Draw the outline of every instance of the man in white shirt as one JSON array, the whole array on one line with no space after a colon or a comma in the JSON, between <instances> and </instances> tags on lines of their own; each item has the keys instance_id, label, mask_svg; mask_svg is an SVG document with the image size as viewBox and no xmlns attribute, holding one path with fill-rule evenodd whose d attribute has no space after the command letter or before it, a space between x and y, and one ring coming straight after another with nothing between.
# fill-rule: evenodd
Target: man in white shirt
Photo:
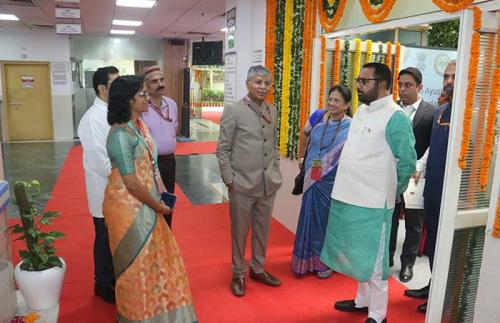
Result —
<instances>
[{"instance_id":1,"label":"man in white shirt","mask_svg":"<svg viewBox=\"0 0 500 323\"><path fill-rule=\"evenodd\" d=\"M400 71L398 77L398 92L400 99L399 104L412 122L413 131L415 139L415 149L417 156L416 171L412 178L415 183L419 182L425 169L433 122L435 107L431 104L423 100L419 94L422 90L423 86L421 73L417 68L409 67ZM389 262L391 267L393 264L393 259L396 248L397 236L400 215L404 212L405 222L405 238L400 259L401 259L401 267L399 278L402 282L407 282L411 280L413 276L413 267L415 263L422 234L424 218L424 209L407 209L401 195L395 206L392 223L389 251Z\"/></svg>"},{"instance_id":2,"label":"man in white shirt","mask_svg":"<svg viewBox=\"0 0 500 323\"><path fill-rule=\"evenodd\" d=\"M93 77L93 85L96 96L94 103L83 116L78 127L78 135L83 148L83 162L85 173L86 187L89 209L93 217L95 229L94 258L95 273L94 280L94 293L101 297L107 302L115 303L114 284L114 273L107 229L105 225L102 209L104 194L111 168L106 148L106 141L110 127L107 121L107 111L109 87L112 81L119 76L119 71L114 65L97 69Z\"/></svg>"}]
</instances>

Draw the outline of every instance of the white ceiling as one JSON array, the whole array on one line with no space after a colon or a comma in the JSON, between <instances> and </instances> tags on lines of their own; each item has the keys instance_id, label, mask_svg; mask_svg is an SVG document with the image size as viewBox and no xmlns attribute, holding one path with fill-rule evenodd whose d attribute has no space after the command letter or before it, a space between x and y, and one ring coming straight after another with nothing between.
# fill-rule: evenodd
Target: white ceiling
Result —
<instances>
[{"instance_id":1,"label":"white ceiling","mask_svg":"<svg viewBox=\"0 0 500 323\"><path fill-rule=\"evenodd\" d=\"M163 38L199 38L204 37L215 39L223 39L224 33L219 30L225 26L225 0L159 0L152 9L120 7L115 5L115 0L80 0L82 32L83 35L94 36L108 36L110 29L136 29L136 36ZM0 13L8 13L16 15L21 21L0 21L0 32L17 31L47 32L51 30L55 33L54 26L56 22L55 13L56 2L52 0L0 0ZM141 20L145 22L139 27L112 26L112 19L133 20ZM70 7L75 4L68 3L63 7ZM57 3L58 7L62 5L61 1ZM71 22L58 20L58 22Z\"/></svg>"}]
</instances>

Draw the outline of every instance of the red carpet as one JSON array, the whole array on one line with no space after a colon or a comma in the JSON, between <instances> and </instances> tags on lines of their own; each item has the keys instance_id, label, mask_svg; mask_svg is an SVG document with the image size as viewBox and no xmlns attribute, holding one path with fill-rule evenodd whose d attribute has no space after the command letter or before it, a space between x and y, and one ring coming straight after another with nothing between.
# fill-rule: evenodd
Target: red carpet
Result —
<instances>
[{"instance_id":1,"label":"red carpet","mask_svg":"<svg viewBox=\"0 0 500 323\"><path fill-rule=\"evenodd\" d=\"M203 154L210 154L215 153L216 149L216 141L208 141L206 142L178 142L176 148L176 152L175 150L176 155L182 155Z\"/></svg>"},{"instance_id":2,"label":"red carpet","mask_svg":"<svg viewBox=\"0 0 500 323\"><path fill-rule=\"evenodd\" d=\"M277 222L273 220L269 244L267 269L282 279L283 285L279 288L268 287L249 281L246 296L242 298L233 297L229 288L230 277L230 238L228 206L224 204L193 206L177 186L179 202L173 221L174 231L182 252L189 276L196 310L200 322L216 323L291 322L301 323L318 322L364 322L367 317L362 314L353 314L334 311L331 306L335 300L352 298L356 288L354 281L338 274L327 280L319 280L312 276L297 280L289 271L290 259L294 235ZM75 146L70 152L55 186L52 199L46 209L61 211L62 215L53 227L66 233L67 237L58 243L58 253L65 258L68 268L61 301L59 323L86 322L114 322L114 306L105 303L93 295L93 258L92 254L93 226L91 217L87 212L82 164L82 150ZM424 322L424 316L415 312L415 307L421 303L403 296L404 286L391 279L390 286L389 322ZM16 264L19 259L17 253L20 243L15 241Z\"/></svg>"},{"instance_id":3,"label":"red carpet","mask_svg":"<svg viewBox=\"0 0 500 323\"><path fill-rule=\"evenodd\" d=\"M202 111L201 117L202 119L206 119L218 124L220 124L220 120L222 115L222 112L215 112Z\"/></svg>"}]
</instances>

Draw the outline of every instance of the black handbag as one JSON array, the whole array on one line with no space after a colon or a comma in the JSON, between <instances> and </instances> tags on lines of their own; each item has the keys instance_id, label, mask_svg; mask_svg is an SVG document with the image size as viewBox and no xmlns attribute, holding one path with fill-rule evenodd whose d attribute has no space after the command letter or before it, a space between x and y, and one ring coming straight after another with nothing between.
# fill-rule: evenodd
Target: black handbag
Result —
<instances>
[{"instance_id":1,"label":"black handbag","mask_svg":"<svg viewBox=\"0 0 500 323\"><path fill-rule=\"evenodd\" d=\"M300 168L300 172L299 173L295 178L295 183L294 187L292 191L292 195L299 195L303 193L304 182L305 174L305 161L307 157L308 150L309 144L309 140L308 143L306 147L306 151L304 157L302 165Z\"/></svg>"}]
</instances>

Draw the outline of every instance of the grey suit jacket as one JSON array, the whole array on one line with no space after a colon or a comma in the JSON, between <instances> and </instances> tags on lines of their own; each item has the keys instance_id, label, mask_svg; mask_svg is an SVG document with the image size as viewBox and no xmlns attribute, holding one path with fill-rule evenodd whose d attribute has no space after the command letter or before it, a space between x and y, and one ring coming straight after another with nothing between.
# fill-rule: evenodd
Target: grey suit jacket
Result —
<instances>
[{"instance_id":1,"label":"grey suit jacket","mask_svg":"<svg viewBox=\"0 0 500 323\"><path fill-rule=\"evenodd\" d=\"M240 100L236 104L225 107L221 120L219 136L216 153L222 178L225 184L233 183L235 191L251 196L259 197L268 196L274 193L281 187L282 179L279 164L279 154L276 136L276 111L274 106L265 103L269 108L271 115L271 120L270 124Z\"/></svg>"}]
</instances>

